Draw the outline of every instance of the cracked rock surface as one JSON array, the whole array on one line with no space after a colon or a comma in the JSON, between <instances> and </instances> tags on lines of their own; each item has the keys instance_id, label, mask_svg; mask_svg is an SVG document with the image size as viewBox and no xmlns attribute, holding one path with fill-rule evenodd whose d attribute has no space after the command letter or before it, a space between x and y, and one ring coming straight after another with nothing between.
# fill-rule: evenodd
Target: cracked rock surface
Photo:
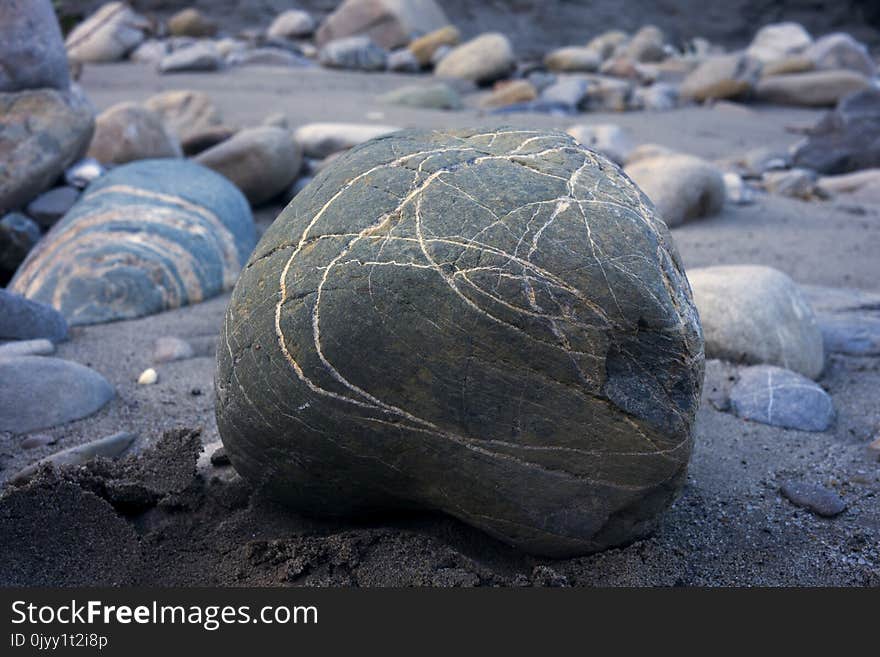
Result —
<instances>
[{"instance_id":1,"label":"cracked rock surface","mask_svg":"<svg viewBox=\"0 0 880 657\"><path fill-rule=\"evenodd\" d=\"M704 373L701 328L676 248L649 201L615 165L561 133L503 128L494 130L410 131L376 139L339 158L297 196L267 231L236 284L218 347L217 416L220 433L234 467L253 483L300 509L318 515L355 515L391 508L428 508L443 511L529 552L554 556L581 554L624 543L646 534L683 484L692 445L691 431Z\"/></svg>"}]
</instances>

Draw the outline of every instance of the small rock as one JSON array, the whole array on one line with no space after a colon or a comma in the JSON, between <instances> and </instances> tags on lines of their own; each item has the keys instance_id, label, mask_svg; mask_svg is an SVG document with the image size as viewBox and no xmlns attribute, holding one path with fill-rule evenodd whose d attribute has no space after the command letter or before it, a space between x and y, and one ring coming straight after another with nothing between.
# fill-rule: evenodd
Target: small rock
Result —
<instances>
[{"instance_id":1,"label":"small rock","mask_svg":"<svg viewBox=\"0 0 880 657\"><path fill-rule=\"evenodd\" d=\"M842 288L831 288L819 286L805 286L804 291L815 311L818 323L823 336L825 352L840 353L855 356L880 356L880 294Z\"/></svg>"},{"instance_id":2,"label":"small rock","mask_svg":"<svg viewBox=\"0 0 880 657\"><path fill-rule=\"evenodd\" d=\"M651 200L668 226L673 227L692 220L708 217L720 212L725 202L725 187L721 172L709 162L693 156L681 154L675 154L641 159L632 164L627 164L625 171Z\"/></svg>"},{"instance_id":3,"label":"small rock","mask_svg":"<svg viewBox=\"0 0 880 657\"><path fill-rule=\"evenodd\" d=\"M784 22L764 26L756 34L747 50L747 54L762 62L771 62L785 57L803 52L812 42L812 36L800 25L793 22Z\"/></svg>"},{"instance_id":4,"label":"small rock","mask_svg":"<svg viewBox=\"0 0 880 657\"><path fill-rule=\"evenodd\" d=\"M332 68L371 71L378 71L385 70L387 66L387 52L366 36L354 36L331 41L324 45L319 52L319 62L324 66Z\"/></svg>"},{"instance_id":5,"label":"small rock","mask_svg":"<svg viewBox=\"0 0 880 657\"><path fill-rule=\"evenodd\" d=\"M108 62L117 61L123 58L144 40L145 34L150 28L149 20L135 12L123 2L111 2L104 5L94 14L74 28L67 37L65 44L69 60L77 62Z\"/></svg>"},{"instance_id":6,"label":"small rock","mask_svg":"<svg viewBox=\"0 0 880 657\"><path fill-rule=\"evenodd\" d=\"M548 53L544 59L544 66L551 71L560 72L594 72L598 70L602 62L602 57L598 52L587 47L578 47L574 46L561 48Z\"/></svg>"},{"instance_id":7,"label":"small rock","mask_svg":"<svg viewBox=\"0 0 880 657\"><path fill-rule=\"evenodd\" d=\"M795 168L781 171L768 171L764 173L762 181L765 189L769 192L784 196L806 200L816 198L817 194L816 186L817 174L809 169Z\"/></svg>"},{"instance_id":8,"label":"small rock","mask_svg":"<svg viewBox=\"0 0 880 657\"><path fill-rule=\"evenodd\" d=\"M880 167L880 89L872 88L851 95L841 100L837 107L823 116L817 124L808 131L808 136L794 148L792 157L794 165L811 169L823 174L837 174L874 167Z\"/></svg>"},{"instance_id":9,"label":"small rock","mask_svg":"<svg viewBox=\"0 0 880 657\"><path fill-rule=\"evenodd\" d=\"M161 336L155 341L152 359L154 363L162 363L192 358L194 355L193 347L185 340L172 336Z\"/></svg>"},{"instance_id":10,"label":"small rock","mask_svg":"<svg viewBox=\"0 0 880 657\"><path fill-rule=\"evenodd\" d=\"M832 71L818 71L787 75L777 75L761 78L755 88L755 95L758 100L786 105L813 107L832 106L845 96L871 87L870 79L855 71L834 70Z\"/></svg>"},{"instance_id":11,"label":"small rock","mask_svg":"<svg viewBox=\"0 0 880 657\"><path fill-rule=\"evenodd\" d=\"M507 82L498 83L491 93L480 100L479 107L489 108L502 107L519 103L527 103L537 98L537 90L528 80L520 79Z\"/></svg>"},{"instance_id":12,"label":"small rock","mask_svg":"<svg viewBox=\"0 0 880 657\"><path fill-rule=\"evenodd\" d=\"M0 288L0 339L25 340L45 338L57 343L67 339L67 323L62 315L52 307L26 298L7 289Z\"/></svg>"},{"instance_id":13,"label":"small rock","mask_svg":"<svg viewBox=\"0 0 880 657\"><path fill-rule=\"evenodd\" d=\"M741 97L751 91L758 79L761 68L760 62L747 56L736 54L708 58L684 79L679 92L683 98L700 102L709 100Z\"/></svg>"},{"instance_id":14,"label":"small rock","mask_svg":"<svg viewBox=\"0 0 880 657\"><path fill-rule=\"evenodd\" d=\"M40 195L28 204L26 210L29 216L35 220L44 230L52 227L76 202L80 194L80 190L72 186L65 186L52 189Z\"/></svg>"},{"instance_id":15,"label":"small rock","mask_svg":"<svg viewBox=\"0 0 880 657\"><path fill-rule=\"evenodd\" d=\"M702 323L707 357L749 364L767 363L793 370L813 379L818 377L824 366L823 338L814 313L806 297L788 276L773 268L749 265L691 268L687 273Z\"/></svg>"},{"instance_id":16,"label":"small rock","mask_svg":"<svg viewBox=\"0 0 880 657\"><path fill-rule=\"evenodd\" d=\"M94 158L84 158L74 164L64 172L65 182L71 186L83 189L105 173L106 169Z\"/></svg>"},{"instance_id":17,"label":"small rock","mask_svg":"<svg viewBox=\"0 0 880 657\"><path fill-rule=\"evenodd\" d=\"M437 83L428 85L413 85L398 88L379 97L380 102L387 104L442 110L456 110L461 109L463 105L460 95L448 85L443 83Z\"/></svg>"},{"instance_id":18,"label":"small rock","mask_svg":"<svg viewBox=\"0 0 880 657\"><path fill-rule=\"evenodd\" d=\"M315 35L316 43L321 46L333 40L358 35L366 35L383 48L390 49L404 46L411 41L414 35L426 34L443 27L450 22L435 0L345 0L321 24Z\"/></svg>"},{"instance_id":19,"label":"small rock","mask_svg":"<svg viewBox=\"0 0 880 657\"><path fill-rule=\"evenodd\" d=\"M454 48L435 66L434 74L440 77L468 79L479 84L488 84L508 76L516 66L512 47L507 37L499 33L486 33Z\"/></svg>"},{"instance_id":20,"label":"small rock","mask_svg":"<svg viewBox=\"0 0 880 657\"><path fill-rule=\"evenodd\" d=\"M141 373L136 381L140 385L151 385L155 384L158 380L158 375L157 371L153 368L148 368Z\"/></svg>"},{"instance_id":21,"label":"small rock","mask_svg":"<svg viewBox=\"0 0 880 657\"><path fill-rule=\"evenodd\" d=\"M23 439L20 444L20 448L27 450L33 449L44 446L54 444L57 442L56 438L46 434L32 434Z\"/></svg>"},{"instance_id":22,"label":"small rock","mask_svg":"<svg viewBox=\"0 0 880 657\"><path fill-rule=\"evenodd\" d=\"M590 85L589 81L583 78L572 76L559 76L556 81L545 88L541 93L540 97L543 102L548 103L555 103L574 111L578 109L586 97Z\"/></svg>"},{"instance_id":23,"label":"small rock","mask_svg":"<svg viewBox=\"0 0 880 657\"><path fill-rule=\"evenodd\" d=\"M634 149L634 145L626 132L615 124L579 124L570 127L565 131L581 144L591 149L599 152L618 164L622 165Z\"/></svg>"},{"instance_id":24,"label":"small rock","mask_svg":"<svg viewBox=\"0 0 880 657\"><path fill-rule=\"evenodd\" d=\"M122 164L137 160L183 156L179 142L165 127L159 115L140 105L132 102L123 102L112 106L97 116L95 132L87 155L105 164Z\"/></svg>"},{"instance_id":25,"label":"small rock","mask_svg":"<svg viewBox=\"0 0 880 657\"><path fill-rule=\"evenodd\" d=\"M0 360L0 431L25 433L62 424L91 415L100 409L115 396L115 392L111 384L97 372L80 364L56 358L37 356L20 356Z\"/></svg>"},{"instance_id":26,"label":"small rock","mask_svg":"<svg viewBox=\"0 0 880 657\"><path fill-rule=\"evenodd\" d=\"M725 172L723 177L726 195L726 199L731 202L738 205L747 205L755 202L755 192L743 179L738 173L732 172Z\"/></svg>"},{"instance_id":27,"label":"small rock","mask_svg":"<svg viewBox=\"0 0 880 657\"><path fill-rule=\"evenodd\" d=\"M38 470L47 465L55 467L66 467L82 465L98 457L114 459L123 454L134 442L137 436L128 432L119 432L109 436L63 450L44 458L23 469L13 476L11 480L20 484L31 478Z\"/></svg>"},{"instance_id":28,"label":"small rock","mask_svg":"<svg viewBox=\"0 0 880 657\"><path fill-rule=\"evenodd\" d=\"M834 418L834 408L830 396L820 387L808 378L789 370L769 365L758 365L743 369L730 394L732 411L740 418L774 426L805 431L824 431L829 428Z\"/></svg>"},{"instance_id":29,"label":"small rock","mask_svg":"<svg viewBox=\"0 0 880 657\"><path fill-rule=\"evenodd\" d=\"M421 65L410 50L403 48L389 53L387 60L387 67L389 71L405 73L418 73L421 69Z\"/></svg>"},{"instance_id":30,"label":"small rock","mask_svg":"<svg viewBox=\"0 0 880 657\"><path fill-rule=\"evenodd\" d=\"M371 124L337 123L310 123L299 127L294 133L294 140L301 146L304 156L320 159L324 158L333 153L349 149L368 140L395 132L399 129L394 126Z\"/></svg>"},{"instance_id":31,"label":"small rock","mask_svg":"<svg viewBox=\"0 0 880 657\"><path fill-rule=\"evenodd\" d=\"M231 66L257 66L280 67L294 67L313 66L312 62L305 57L277 48L268 47L229 53L225 62Z\"/></svg>"},{"instance_id":32,"label":"small rock","mask_svg":"<svg viewBox=\"0 0 880 657\"><path fill-rule=\"evenodd\" d=\"M168 20L168 28L171 35L176 36L205 37L214 36L217 31L217 24L205 16L196 8L191 7L179 11L171 16Z\"/></svg>"},{"instance_id":33,"label":"small rock","mask_svg":"<svg viewBox=\"0 0 880 657\"><path fill-rule=\"evenodd\" d=\"M43 338L38 339L24 340L5 343L0 344L0 359L18 356L39 356L50 355L55 352L55 346L51 341Z\"/></svg>"},{"instance_id":34,"label":"small rock","mask_svg":"<svg viewBox=\"0 0 880 657\"><path fill-rule=\"evenodd\" d=\"M423 68L429 65L434 61L435 53L441 48L446 48L450 49L460 43L460 34L458 29L451 25L447 25L412 41L407 47L412 52L416 59Z\"/></svg>"},{"instance_id":35,"label":"small rock","mask_svg":"<svg viewBox=\"0 0 880 657\"><path fill-rule=\"evenodd\" d=\"M231 462L224 447L220 446L211 454L210 458L211 464L217 467L222 467L230 465Z\"/></svg>"},{"instance_id":36,"label":"small rock","mask_svg":"<svg viewBox=\"0 0 880 657\"><path fill-rule=\"evenodd\" d=\"M169 73L195 71L216 71L223 67L224 59L215 45L211 42L199 42L193 45L183 48L165 56L159 62L158 69L160 73Z\"/></svg>"},{"instance_id":37,"label":"small rock","mask_svg":"<svg viewBox=\"0 0 880 657\"><path fill-rule=\"evenodd\" d=\"M313 33L315 29L315 22L311 15L307 12L301 10L291 9L283 12L274 19L267 31L267 35L272 38L294 39L299 38L306 37Z\"/></svg>"},{"instance_id":38,"label":"small rock","mask_svg":"<svg viewBox=\"0 0 880 657\"><path fill-rule=\"evenodd\" d=\"M264 126L242 130L229 139L199 154L196 158L196 162L216 171L232 181L245 195L253 206L277 196L295 180L301 168L303 154L289 131L273 127Z\"/></svg>"},{"instance_id":39,"label":"small rock","mask_svg":"<svg viewBox=\"0 0 880 657\"><path fill-rule=\"evenodd\" d=\"M869 77L874 77L877 73L877 68L866 47L848 34L844 33L833 33L819 39L804 51L803 56L812 62L816 69L825 70L845 69L855 71Z\"/></svg>"},{"instance_id":40,"label":"small rock","mask_svg":"<svg viewBox=\"0 0 880 657\"><path fill-rule=\"evenodd\" d=\"M781 494L796 506L804 508L822 517L833 517L838 515L846 509L846 504L835 492L824 487L812 484L789 481L782 484L780 490Z\"/></svg>"},{"instance_id":41,"label":"small rock","mask_svg":"<svg viewBox=\"0 0 880 657\"><path fill-rule=\"evenodd\" d=\"M28 217L20 213L14 212L3 216L0 220L0 270L8 272L14 272L30 251L41 238L41 232L38 224Z\"/></svg>"}]
</instances>

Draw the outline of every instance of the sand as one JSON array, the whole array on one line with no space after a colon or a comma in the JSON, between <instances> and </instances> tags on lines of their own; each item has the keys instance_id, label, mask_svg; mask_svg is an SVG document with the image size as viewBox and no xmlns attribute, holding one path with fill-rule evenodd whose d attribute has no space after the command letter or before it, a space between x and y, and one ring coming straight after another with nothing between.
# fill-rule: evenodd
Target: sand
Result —
<instances>
[{"instance_id":1,"label":"sand","mask_svg":"<svg viewBox=\"0 0 880 657\"><path fill-rule=\"evenodd\" d=\"M0 486L21 468L52 452L122 430L138 433L135 451L185 473L136 509L119 501L120 475L101 465L84 485L81 474L45 475L30 489L6 490L11 499L0 512L0 585L12 584L305 585L880 585L880 462L865 447L880 432L880 358L832 355L820 383L832 396L839 417L823 434L793 431L747 422L717 410L706 400L727 383L732 367L710 361L687 486L652 538L597 555L559 561L528 557L451 518L429 513L330 522L297 516L256 494L229 466L214 467L208 460L219 440L213 415L213 349L228 295L201 304L138 320L72 329L72 340L59 346L58 355L93 367L117 386L117 398L94 416L43 432L57 439L56 444L24 451L21 435L0 434ZM196 89L210 93L230 124L254 125L273 112L283 112L292 126L315 120L372 121L406 127L514 125L563 128L575 122L614 122L628 130L636 143L654 142L712 159L728 157L758 146L786 147L801 137L786 128L812 124L821 113L814 111L724 104L714 108L687 108L661 113L597 114L562 117L531 114L485 115L474 109L477 96L468 96L469 108L457 113L382 106L377 95L403 84L431 82L424 77L260 68L160 77L144 65L120 64L86 68L80 83L99 110L121 100L141 100L165 89ZM880 205L846 198L809 202L761 195L753 206L728 205L720 215L672 230L686 266L750 263L770 265L790 274L798 283L880 291ZM781 498L779 485L789 479L825 485L837 491L849 507L837 518L821 519ZM195 359L158 365L159 382L140 387L135 380L150 363L154 340L166 334L188 339L198 348ZM29 542L24 529L48 496L66 504L65 523ZM195 469L191 452L155 449L162 436L176 428L199 431L199 440L209 445ZM126 548L116 555L86 529L97 523ZM126 486L150 478L134 460L126 466ZM272 204L255 213L263 230L281 207Z\"/></svg>"}]
</instances>

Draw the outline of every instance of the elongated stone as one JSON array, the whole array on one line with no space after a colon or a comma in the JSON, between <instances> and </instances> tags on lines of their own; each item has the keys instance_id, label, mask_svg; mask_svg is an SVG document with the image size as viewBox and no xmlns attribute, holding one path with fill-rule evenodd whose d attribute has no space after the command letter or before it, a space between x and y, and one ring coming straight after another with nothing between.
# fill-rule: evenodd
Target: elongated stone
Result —
<instances>
[{"instance_id":1,"label":"elongated stone","mask_svg":"<svg viewBox=\"0 0 880 657\"><path fill-rule=\"evenodd\" d=\"M195 163L173 159L145 160L118 167L92 184L65 217L39 243L18 270L9 289L57 308L72 325L97 323L143 316L207 299L231 287L255 243L255 230L249 206L240 192L223 177Z\"/></svg>"},{"instance_id":2,"label":"elongated stone","mask_svg":"<svg viewBox=\"0 0 880 657\"><path fill-rule=\"evenodd\" d=\"M321 171L269 227L234 290L218 348L217 417L222 440L236 469L256 485L308 513L336 515L403 507L440 509L526 551L554 556L578 554L624 543L648 532L684 482L703 371L702 333L681 263L666 227L644 195L614 164L559 132L501 129L395 133L354 148Z\"/></svg>"}]
</instances>

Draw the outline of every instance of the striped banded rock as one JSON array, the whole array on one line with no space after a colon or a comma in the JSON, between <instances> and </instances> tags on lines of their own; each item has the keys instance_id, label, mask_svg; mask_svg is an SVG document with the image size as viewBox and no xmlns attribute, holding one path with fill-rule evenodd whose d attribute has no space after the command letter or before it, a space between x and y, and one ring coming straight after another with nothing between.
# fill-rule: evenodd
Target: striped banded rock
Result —
<instances>
[{"instance_id":1,"label":"striped banded rock","mask_svg":"<svg viewBox=\"0 0 880 657\"><path fill-rule=\"evenodd\" d=\"M266 232L233 291L218 352L216 413L221 436L234 467L255 485L308 513L333 515L363 513L394 507L440 509L526 551L553 556L580 554L631 541L649 531L683 484L692 444L691 431L702 383L703 347L700 324L675 246L647 198L616 166L563 133L502 129L399 133L372 140L339 157L300 192Z\"/></svg>"},{"instance_id":2,"label":"striped banded rock","mask_svg":"<svg viewBox=\"0 0 880 657\"><path fill-rule=\"evenodd\" d=\"M71 325L90 324L139 317L201 301L232 287L256 240L253 219L247 201L237 189L223 177L195 163L173 159L140 160L117 168L91 184L70 211L58 222L23 262L9 286L11 290L59 309Z\"/></svg>"}]
</instances>

